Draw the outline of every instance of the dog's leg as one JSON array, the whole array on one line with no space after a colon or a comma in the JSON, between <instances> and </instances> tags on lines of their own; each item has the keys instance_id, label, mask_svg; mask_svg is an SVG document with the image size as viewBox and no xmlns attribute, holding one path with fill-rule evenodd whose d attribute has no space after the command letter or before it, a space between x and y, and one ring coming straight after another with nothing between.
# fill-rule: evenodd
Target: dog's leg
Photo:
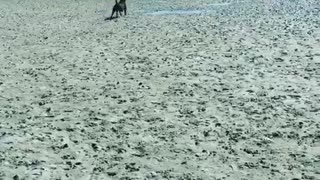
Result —
<instances>
[{"instance_id":1,"label":"dog's leg","mask_svg":"<svg viewBox=\"0 0 320 180\"><path fill-rule=\"evenodd\" d=\"M124 10L124 14L127 15L127 8L125 6Z\"/></svg>"},{"instance_id":2,"label":"dog's leg","mask_svg":"<svg viewBox=\"0 0 320 180\"><path fill-rule=\"evenodd\" d=\"M118 18L119 17L118 12L117 10L116 12L116 17Z\"/></svg>"},{"instance_id":3,"label":"dog's leg","mask_svg":"<svg viewBox=\"0 0 320 180\"><path fill-rule=\"evenodd\" d=\"M112 11L111 17L110 15L110 18L111 20L115 12L114 8Z\"/></svg>"}]
</instances>

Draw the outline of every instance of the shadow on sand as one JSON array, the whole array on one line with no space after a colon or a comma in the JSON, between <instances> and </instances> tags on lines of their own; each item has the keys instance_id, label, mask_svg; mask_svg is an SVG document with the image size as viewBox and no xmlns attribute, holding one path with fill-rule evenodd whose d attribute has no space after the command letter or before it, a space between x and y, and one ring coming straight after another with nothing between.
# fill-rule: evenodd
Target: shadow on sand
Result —
<instances>
[{"instance_id":1,"label":"shadow on sand","mask_svg":"<svg viewBox=\"0 0 320 180\"><path fill-rule=\"evenodd\" d=\"M105 21L109 20L118 19L120 17L108 17L104 19Z\"/></svg>"}]
</instances>

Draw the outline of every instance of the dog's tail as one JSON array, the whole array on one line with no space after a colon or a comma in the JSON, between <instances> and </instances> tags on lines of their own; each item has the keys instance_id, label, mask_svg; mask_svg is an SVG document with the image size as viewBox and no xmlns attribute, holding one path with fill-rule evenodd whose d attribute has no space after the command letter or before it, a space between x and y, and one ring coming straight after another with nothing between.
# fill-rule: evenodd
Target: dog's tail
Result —
<instances>
[{"instance_id":1,"label":"dog's tail","mask_svg":"<svg viewBox=\"0 0 320 180\"><path fill-rule=\"evenodd\" d=\"M117 0L115 0L115 4L118 4Z\"/></svg>"}]
</instances>

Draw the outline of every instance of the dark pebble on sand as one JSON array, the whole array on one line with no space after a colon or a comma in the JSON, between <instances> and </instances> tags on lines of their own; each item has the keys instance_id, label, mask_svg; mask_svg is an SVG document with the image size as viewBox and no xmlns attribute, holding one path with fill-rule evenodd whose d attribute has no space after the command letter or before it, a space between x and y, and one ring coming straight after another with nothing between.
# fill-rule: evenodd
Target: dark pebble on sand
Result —
<instances>
[{"instance_id":1,"label":"dark pebble on sand","mask_svg":"<svg viewBox=\"0 0 320 180\"><path fill-rule=\"evenodd\" d=\"M69 147L68 144L65 144L60 148L64 149Z\"/></svg>"},{"instance_id":2,"label":"dark pebble on sand","mask_svg":"<svg viewBox=\"0 0 320 180\"><path fill-rule=\"evenodd\" d=\"M118 173L115 172L107 172L108 176L114 176Z\"/></svg>"},{"instance_id":3,"label":"dark pebble on sand","mask_svg":"<svg viewBox=\"0 0 320 180\"><path fill-rule=\"evenodd\" d=\"M18 175L14 175L16 176L13 176L13 180L19 180L20 179Z\"/></svg>"},{"instance_id":4,"label":"dark pebble on sand","mask_svg":"<svg viewBox=\"0 0 320 180\"><path fill-rule=\"evenodd\" d=\"M208 131L204 131L203 133L204 137L208 137L210 134L210 132Z\"/></svg>"},{"instance_id":5,"label":"dark pebble on sand","mask_svg":"<svg viewBox=\"0 0 320 180\"><path fill-rule=\"evenodd\" d=\"M72 166L72 162L71 161L67 161L66 164L70 166L71 168Z\"/></svg>"},{"instance_id":6,"label":"dark pebble on sand","mask_svg":"<svg viewBox=\"0 0 320 180\"><path fill-rule=\"evenodd\" d=\"M73 132L75 130L72 128L66 128L66 131L69 132Z\"/></svg>"},{"instance_id":7,"label":"dark pebble on sand","mask_svg":"<svg viewBox=\"0 0 320 180\"><path fill-rule=\"evenodd\" d=\"M98 149L98 145L94 143L91 144L91 145L94 151L97 151Z\"/></svg>"}]
</instances>

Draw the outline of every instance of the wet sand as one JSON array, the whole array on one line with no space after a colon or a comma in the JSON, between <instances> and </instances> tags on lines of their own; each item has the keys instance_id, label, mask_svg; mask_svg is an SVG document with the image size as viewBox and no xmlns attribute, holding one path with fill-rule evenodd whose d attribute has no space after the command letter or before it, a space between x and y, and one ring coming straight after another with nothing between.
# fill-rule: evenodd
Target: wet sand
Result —
<instances>
[{"instance_id":1,"label":"wet sand","mask_svg":"<svg viewBox=\"0 0 320 180\"><path fill-rule=\"evenodd\" d=\"M1 1L0 9L0 179L78 179L82 180L109 179L178 179L182 180L241 179L263 180L272 179L320 179L320 3L316 1L273 0L243 1L186 0L172 1L128 0L128 16L108 21L103 19L110 15L113 2L75 0L33 0ZM178 11L206 11L210 13L174 13ZM160 11L171 12L153 15L147 13Z\"/></svg>"}]
</instances>

